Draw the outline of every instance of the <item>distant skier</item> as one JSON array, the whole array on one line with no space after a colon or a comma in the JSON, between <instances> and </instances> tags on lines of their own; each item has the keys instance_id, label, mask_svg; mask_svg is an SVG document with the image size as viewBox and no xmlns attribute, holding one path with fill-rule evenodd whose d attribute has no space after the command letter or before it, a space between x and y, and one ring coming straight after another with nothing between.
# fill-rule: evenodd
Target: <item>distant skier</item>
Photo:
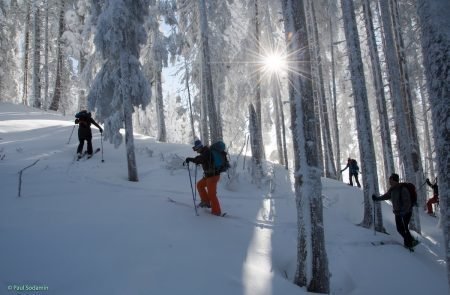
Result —
<instances>
[{"instance_id":1,"label":"distant skier","mask_svg":"<svg viewBox=\"0 0 450 295\"><path fill-rule=\"evenodd\" d=\"M87 143L87 153L88 157L92 156L93 152L92 141L92 132L90 128L91 124L95 125L99 130L101 134L104 130L91 118L91 113L86 111L87 110L83 110L75 115L76 119L74 123L79 125L78 134L79 144L77 150L78 159L82 156L83 147L85 139Z\"/></svg>"},{"instance_id":2,"label":"distant skier","mask_svg":"<svg viewBox=\"0 0 450 295\"><path fill-rule=\"evenodd\" d=\"M396 226L397 230L403 238L405 247L411 249L417 245L418 241L413 238L409 230L409 224L412 214L412 204L410 195L409 191L406 186L399 184L399 175L394 173L389 177L390 190L383 195L379 197L372 195L372 200L375 201L387 200L390 199L392 203L393 211L395 218Z\"/></svg>"},{"instance_id":3,"label":"distant skier","mask_svg":"<svg viewBox=\"0 0 450 295\"><path fill-rule=\"evenodd\" d=\"M426 206L427 204L427 213L430 215L434 215L432 205L435 203L439 204L439 193L438 189L437 178L435 179L435 183L433 184L432 185L430 181L427 177L426 181L427 185L431 187L433 190L433 197L428 200Z\"/></svg>"},{"instance_id":4,"label":"distant skier","mask_svg":"<svg viewBox=\"0 0 450 295\"><path fill-rule=\"evenodd\" d=\"M217 185L220 179L220 172L216 170L214 166L212 154L208 146L204 146L200 140L196 140L194 143L193 150L200 154L194 158L190 157L186 158L185 163L191 162L202 166L204 173L203 178L198 181L196 185L198 190L201 201L198 206L204 208L211 208L211 213L214 215L221 216L221 210L219 201L217 195Z\"/></svg>"},{"instance_id":5,"label":"distant skier","mask_svg":"<svg viewBox=\"0 0 450 295\"><path fill-rule=\"evenodd\" d=\"M344 169L340 170L341 173L347 169L348 167L349 169L349 185L353 186L353 183L352 178L354 177L357 185L360 189L361 186L358 179L359 168L356 160L354 159L348 158L348 161L346 166Z\"/></svg>"}]
</instances>

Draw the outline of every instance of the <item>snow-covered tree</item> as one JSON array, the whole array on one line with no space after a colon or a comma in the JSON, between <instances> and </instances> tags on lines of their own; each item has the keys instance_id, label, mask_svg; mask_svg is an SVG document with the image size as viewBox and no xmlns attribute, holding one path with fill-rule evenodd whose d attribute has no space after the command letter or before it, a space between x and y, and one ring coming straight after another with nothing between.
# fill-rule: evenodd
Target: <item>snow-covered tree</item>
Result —
<instances>
[{"instance_id":1,"label":"snow-covered tree","mask_svg":"<svg viewBox=\"0 0 450 295\"><path fill-rule=\"evenodd\" d=\"M138 181L138 176L134 148L134 142L132 116L135 107L145 107L150 101L151 93L148 82L143 74L139 60L140 46L146 42L146 33L143 26L149 7L149 0L107 0L99 17L97 31L94 41L97 49L101 54L104 60L104 64L97 75L88 96L88 105L89 109L95 110L98 120L104 123L105 129L105 139L113 143L116 147L122 143L121 127L125 127L125 139L128 168L128 177L130 181Z\"/></svg>"},{"instance_id":2,"label":"snow-covered tree","mask_svg":"<svg viewBox=\"0 0 450 295\"><path fill-rule=\"evenodd\" d=\"M207 111L209 131L211 142L215 142L216 140L220 139L222 133L219 128L215 99L214 95L213 80L211 68L211 56L209 44L209 30L207 14L207 9L206 0L198 0L199 19L200 33L200 44L202 67L202 79L205 91L204 96L207 107Z\"/></svg>"},{"instance_id":3,"label":"snow-covered tree","mask_svg":"<svg viewBox=\"0 0 450 295\"><path fill-rule=\"evenodd\" d=\"M177 34L175 30L176 22L175 12L176 8L175 1L168 1L154 0L150 2L151 6L149 17L147 18L146 25L149 31L150 40L147 47L143 49L144 70L154 89L155 105L157 121L157 140L163 142L167 142L167 135L164 103L162 85L163 82L162 71L164 67L168 67L169 53L172 55L173 60L178 52ZM161 18L164 19L164 23L170 27L169 37L165 36L160 27Z\"/></svg>"},{"instance_id":4,"label":"snow-covered tree","mask_svg":"<svg viewBox=\"0 0 450 295\"><path fill-rule=\"evenodd\" d=\"M28 105L28 85L29 65L29 61L30 39L30 29L31 9L31 5L29 1L25 1L26 10L25 14L24 29L24 39L23 46L24 46L23 50L24 54L23 65L23 81L22 98L23 104Z\"/></svg>"},{"instance_id":5,"label":"snow-covered tree","mask_svg":"<svg viewBox=\"0 0 450 295\"><path fill-rule=\"evenodd\" d=\"M261 144L260 140L260 126L258 123L258 116L254 106L251 103L249 106L249 125L250 145L252 153L251 172L253 181L259 185L261 181L263 175L262 160L263 157L261 153L260 144Z\"/></svg>"},{"instance_id":6,"label":"snow-covered tree","mask_svg":"<svg viewBox=\"0 0 450 295\"><path fill-rule=\"evenodd\" d=\"M392 174L395 170L392 148L391 136L389 126L389 119L386 104L386 96L385 96L380 59L377 46L375 32L372 15L372 12L369 0L363 0L362 4L368 45L370 58L373 83L375 90L376 102L379 119L379 127L383 153L384 174L386 178ZM377 202L375 206L379 207Z\"/></svg>"},{"instance_id":7,"label":"snow-covered tree","mask_svg":"<svg viewBox=\"0 0 450 295\"><path fill-rule=\"evenodd\" d=\"M32 91L31 95L32 103L33 107L37 108L41 108L41 85L40 72L41 60L40 62L41 54L41 36L40 11L40 7L36 1L32 1L32 13L31 11L32 18L31 22L32 32L32 57L33 55L32 64Z\"/></svg>"},{"instance_id":8,"label":"snow-covered tree","mask_svg":"<svg viewBox=\"0 0 450 295\"><path fill-rule=\"evenodd\" d=\"M420 159L419 152L415 144L414 137L408 124L408 120L407 115L408 111L406 103L409 99L405 90L405 86L402 82L402 74L398 52L397 50L395 34L393 30L392 17L389 0L380 0L380 9L382 18L385 54L388 72L392 106L393 110L395 124L395 128L399 154L406 181L414 183L418 189L420 186L418 179L423 176L417 173ZM420 222L417 207L414 207L412 220L410 224L413 229L420 233Z\"/></svg>"},{"instance_id":9,"label":"snow-covered tree","mask_svg":"<svg viewBox=\"0 0 450 295\"><path fill-rule=\"evenodd\" d=\"M341 0L341 4L343 13L344 28L347 46L353 94L357 123L358 139L360 154L363 161L361 161L362 175L364 186L364 216L361 225L365 227L370 227L373 223L373 216L371 198L372 194L379 194L376 162L373 139L371 127L371 123L365 78L361 53L360 44L353 2L353 0ZM381 217L381 209L379 208L377 215L378 221L376 225L378 230L383 231Z\"/></svg>"},{"instance_id":10,"label":"snow-covered tree","mask_svg":"<svg viewBox=\"0 0 450 295\"><path fill-rule=\"evenodd\" d=\"M17 22L15 17L17 14L17 3L13 7L13 2L8 6L4 1L0 1L0 65L1 63L0 72L0 86L1 100L16 101L15 97L17 96L15 68L16 68L15 62L16 58L15 49L15 43L18 28L16 28Z\"/></svg>"},{"instance_id":11,"label":"snow-covered tree","mask_svg":"<svg viewBox=\"0 0 450 295\"><path fill-rule=\"evenodd\" d=\"M59 8L58 34L57 41L57 55L55 80L55 84L53 94L52 101L48 109L55 111L59 109L61 101L63 94L63 83L64 55L62 47L62 38L64 31L64 20L65 4L65 0L61 0Z\"/></svg>"},{"instance_id":12,"label":"snow-covered tree","mask_svg":"<svg viewBox=\"0 0 450 295\"><path fill-rule=\"evenodd\" d=\"M437 166L439 177L439 189L441 205L441 211L443 218L443 230L445 239L447 263L448 279L450 285L450 187L450 131L449 127L450 107L450 36L450 19L447 14L450 10L450 2L447 0L436 0L432 1L422 0L418 0L418 4L417 9L421 26L422 36L422 43L424 63L431 106L437 159Z\"/></svg>"},{"instance_id":13,"label":"snow-covered tree","mask_svg":"<svg viewBox=\"0 0 450 295\"><path fill-rule=\"evenodd\" d=\"M301 67L302 61L307 63L310 59L307 28L305 18L304 1L282 0L282 6L284 19L286 39L288 46L288 53L291 58L288 62L293 71L289 73L289 95L291 106L291 124L294 149L294 185L296 198L298 225L297 250L297 268L295 278L295 283L300 286L307 286L309 292L329 293L330 289L328 262L325 246L325 237L323 224L321 172L319 168L319 161L316 141L319 140L315 129L317 118L315 118L311 78L311 67L307 66Z\"/></svg>"}]
</instances>

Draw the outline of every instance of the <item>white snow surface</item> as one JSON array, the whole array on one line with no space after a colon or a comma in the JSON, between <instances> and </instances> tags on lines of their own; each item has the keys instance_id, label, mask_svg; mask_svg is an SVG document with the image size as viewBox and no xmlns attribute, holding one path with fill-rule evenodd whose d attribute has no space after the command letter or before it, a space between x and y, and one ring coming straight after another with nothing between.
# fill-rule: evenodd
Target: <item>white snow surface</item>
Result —
<instances>
[{"instance_id":1,"label":"white snow surface","mask_svg":"<svg viewBox=\"0 0 450 295\"><path fill-rule=\"evenodd\" d=\"M103 161L101 152L89 160L73 161L78 142L76 127L69 144L74 118L15 105L1 103L0 110L0 294L85 295L141 294L286 295L307 294L306 288L300 288L292 283L296 264L296 209L289 174L283 167L274 164L273 184L257 188L251 181L241 159L238 164L239 182L230 190L226 187L227 177L224 173L217 189L222 209L229 217L214 217L205 209L199 209L199 216L195 215L188 171L181 163L185 157L194 155L190 145L160 143L149 137L135 135L135 144L140 182L129 182L124 144L117 149L104 142ZM384 224L390 236L357 226L363 216L362 190L322 177L326 247L331 275L331 294L409 294L449 294L442 230L437 226L438 219L421 214L423 235L418 237L421 242L413 254L398 244L378 246L370 245L374 241L402 241L396 230L390 205L383 202ZM38 160L37 164L23 171L21 196L18 197L19 171ZM102 146L98 130L93 126L93 148ZM191 176L194 181L195 168L191 166ZM170 203L168 197L181 203ZM203 173L199 167L197 179Z\"/></svg>"}]
</instances>

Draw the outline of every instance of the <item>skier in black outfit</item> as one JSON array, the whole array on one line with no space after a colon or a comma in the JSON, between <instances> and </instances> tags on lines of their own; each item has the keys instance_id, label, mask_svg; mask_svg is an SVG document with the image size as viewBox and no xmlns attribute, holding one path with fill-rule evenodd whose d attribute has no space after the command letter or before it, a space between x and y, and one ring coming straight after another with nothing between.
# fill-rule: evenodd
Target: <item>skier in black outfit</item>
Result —
<instances>
[{"instance_id":1,"label":"skier in black outfit","mask_svg":"<svg viewBox=\"0 0 450 295\"><path fill-rule=\"evenodd\" d=\"M384 195L380 196L372 195L372 200L375 201L387 200L391 200L393 209L393 212L395 216L396 227L398 232L403 238L405 248L411 249L417 245L418 241L414 239L409 230L409 226L410 220L412 216L412 204L409 191L406 187L399 183L399 175L394 173L389 177L390 189Z\"/></svg>"},{"instance_id":2,"label":"skier in black outfit","mask_svg":"<svg viewBox=\"0 0 450 295\"><path fill-rule=\"evenodd\" d=\"M92 118L90 112L84 110L76 114L75 124L79 124L78 135L79 140L79 144L77 150L78 157L81 157L85 139L87 143L87 153L88 157L92 156L93 152L92 141L92 132L90 128L91 124L95 125L99 130L102 134L103 130Z\"/></svg>"},{"instance_id":3,"label":"skier in black outfit","mask_svg":"<svg viewBox=\"0 0 450 295\"><path fill-rule=\"evenodd\" d=\"M353 182L352 179L354 176L356 184L359 188L361 187L360 183L358 179L358 175L359 169L357 162L355 159L348 158L348 161L346 166L344 169L340 170L341 173L347 169L348 167L349 169L349 185L353 186Z\"/></svg>"}]
</instances>

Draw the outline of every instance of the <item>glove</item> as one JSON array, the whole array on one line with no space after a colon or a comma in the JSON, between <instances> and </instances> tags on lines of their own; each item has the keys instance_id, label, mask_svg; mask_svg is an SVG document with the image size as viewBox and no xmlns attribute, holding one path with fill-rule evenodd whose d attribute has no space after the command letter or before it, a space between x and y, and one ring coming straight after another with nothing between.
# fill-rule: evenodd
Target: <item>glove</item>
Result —
<instances>
[{"instance_id":1,"label":"glove","mask_svg":"<svg viewBox=\"0 0 450 295\"><path fill-rule=\"evenodd\" d=\"M103 129L100 127L99 129L100 133L103 133Z\"/></svg>"},{"instance_id":2,"label":"glove","mask_svg":"<svg viewBox=\"0 0 450 295\"><path fill-rule=\"evenodd\" d=\"M79 119L77 119L79 118L75 119L75 124L78 124L79 123Z\"/></svg>"},{"instance_id":3,"label":"glove","mask_svg":"<svg viewBox=\"0 0 450 295\"><path fill-rule=\"evenodd\" d=\"M429 178L426 178L426 182L430 182Z\"/></svg>"},{"instance_id":4,"label":"glove","mask_svg":"<svg viewBox=\"0 0 450 295\"><path fill-rule=\"evenodd\" d=\"M379 200L378 199L378 198L374 193L372 196L372 200L375 201Z\"/></svg>"},{"instance_id":5,"label":"glove","mask_svg":"<svg viewBox=\"0 0 450 295\"><path fill-rule=\"evenodd\" d=\"M183 163L183 165L190 163L188 162L193 162L193 158L188 157L188 159L187 157Z\"/></svg>"}]
</instances>

